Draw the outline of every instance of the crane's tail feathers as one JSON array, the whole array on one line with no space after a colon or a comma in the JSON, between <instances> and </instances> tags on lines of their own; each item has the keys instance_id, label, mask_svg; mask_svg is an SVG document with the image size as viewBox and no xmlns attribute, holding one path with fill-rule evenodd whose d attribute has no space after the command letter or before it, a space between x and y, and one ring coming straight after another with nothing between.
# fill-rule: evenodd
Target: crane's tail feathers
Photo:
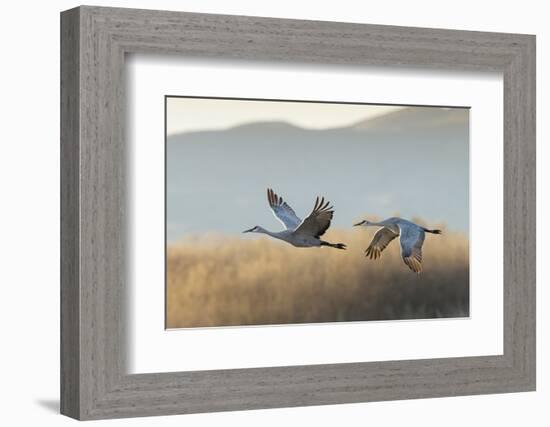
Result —
<instances>
[{"instance_id":1,"label":"crane's tail feathers","mask_svg":"<svg viewBox=\"0 0 550 427\"><path fill-rule=\"evenodd\" d=\"M323 241L321 241L321 246L327 246L343 250L346 250L347 247L346 244L342 243L337 243L335 244Z\"/></svg>"},{"instance_id":2,"label":"crane's tail feathers","mask_svg":"<svg viewBox=\"0 0 550 427\"><path fill-rule=\"evenodd\" d=\"M442 230L438 229L428 229L424 228L424 232L425 231L429 233L436 234L442 234Z\"/></svg>"}]
</instances>

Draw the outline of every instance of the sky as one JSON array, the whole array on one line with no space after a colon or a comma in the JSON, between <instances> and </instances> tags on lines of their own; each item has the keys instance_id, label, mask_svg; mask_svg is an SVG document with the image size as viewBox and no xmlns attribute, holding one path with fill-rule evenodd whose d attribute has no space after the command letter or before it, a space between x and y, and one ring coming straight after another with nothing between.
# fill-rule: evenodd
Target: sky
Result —
<instances>
[{"instance_id":1,"label":"sky","mask_svg":"<svg viewBox=\"0 0 550 427\"><path fill-rule=\"evenodd\" d=\"M172 135L184 132L226 129L246 123L265 121L282 121L308 129L324 129L350 125L361 120L378 116L404 108L399 106L352 104L345 104L290 102L279 101L275 102L261 102L261 107L257 108L260 102L243 100L195 99L175 97L168 97L167 102L167 135Z\"/></svg>"},{"instance_id":2,"label":"sky","mask_svg":"<svg viewBox=\"0 0 550 427\"><path fill-rule=\"evenodd\" d=\"M311 211L316 196L325 196L334 206L336 212L331 227L349 228L352 223L367 216L382 218L398 215L408 219L421 218L430 226L447 225L449 229L466 233L469 229L469 110L464 108L414 107L345 104L178 98L167 98L166 184L167 242L174 242L184 237L212 233L239 235L245 229L259 224L272 231L281 231L281 226L274 218L266 200L266 188L272 188L287 201L302 219Z\"/></svg>"}]
</instances>

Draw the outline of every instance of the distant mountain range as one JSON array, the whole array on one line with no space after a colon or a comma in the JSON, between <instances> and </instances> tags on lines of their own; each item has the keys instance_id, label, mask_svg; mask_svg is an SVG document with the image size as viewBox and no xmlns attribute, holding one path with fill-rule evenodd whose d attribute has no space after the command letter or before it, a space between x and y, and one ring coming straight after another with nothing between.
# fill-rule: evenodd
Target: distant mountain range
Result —
<instances>
[{"instance_id":1,"label":"distant mountain range","mask_svg":"<svg viewBox=\"0 0 550 427\"><path fill-rule=\"evenodd\" d=\"M269 213L264 192L268 186L281 193L297 211L303 214L311 210L315 194L326 195L336 207L334 225L346 226L364 213L383 216L398 212L404 216L419 216L428 221L443 223L454 229L467 231L469 222L469 111L464 109L430 108L411 107L359 122L350 126L323 130L304 129L285 122L258 122L241 125L225 130L192 132L172 135L167 138L167 198L168 240L175 240L185 233L212 231L235 232L262 222L268 228L279 228Z\"/></svg>"}]
</instances>

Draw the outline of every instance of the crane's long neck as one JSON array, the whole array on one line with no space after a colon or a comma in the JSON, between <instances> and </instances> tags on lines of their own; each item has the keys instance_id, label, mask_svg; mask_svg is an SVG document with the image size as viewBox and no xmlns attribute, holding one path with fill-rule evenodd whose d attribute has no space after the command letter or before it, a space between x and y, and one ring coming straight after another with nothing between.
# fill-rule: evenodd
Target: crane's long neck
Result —
<instances>
[{"instance_id":1,"label":"crane's long neck","mask_svg":"<svg viewBox=\"0 0 550 427\"><path fill-rule=\"evenodd\" d=\"M279 237L278 233L272 232L260 226L258 226L256 231L255 232L257 233L266 234L272 237L278 238Z\"/></svg>"},{"instance_id":2,"label":"crane's long neck","mask_svg":"<svg viewBox=\"0 0 550 427\"><path fill-rule=\"evenodd\" d=\"M382 222L369 222L364 225L366 226L377 226L382 227L387 225L385 224L383 220Z\"/></svg>"}]
</instances>

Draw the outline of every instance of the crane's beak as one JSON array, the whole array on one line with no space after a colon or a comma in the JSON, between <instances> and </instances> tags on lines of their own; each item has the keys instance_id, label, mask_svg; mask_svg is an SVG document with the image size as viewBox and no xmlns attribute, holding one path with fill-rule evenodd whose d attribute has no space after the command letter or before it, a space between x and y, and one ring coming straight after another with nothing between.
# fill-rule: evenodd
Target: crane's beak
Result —
<instances>
[{"instance_id":1,"label":"crane's beak","mask_svg":"<svg viewBox=\"0 0 550 427\"><path fill-rule=\"evenodd\" d=\"M251 232L253 231L255 227L253 227L249 229L243 231L242 233L246 233Z\"/></svg>"},{"instance_id":2,"label":"crane's beak","mask_svg":"<svg viewBox=\"0 0 550 427\"><path fill-rule=\"evenodd\" d=\"M360 226L366 223L366 220L364 220L360 222L353 225L354 226Z\"/></svg>"}]
</instances>

